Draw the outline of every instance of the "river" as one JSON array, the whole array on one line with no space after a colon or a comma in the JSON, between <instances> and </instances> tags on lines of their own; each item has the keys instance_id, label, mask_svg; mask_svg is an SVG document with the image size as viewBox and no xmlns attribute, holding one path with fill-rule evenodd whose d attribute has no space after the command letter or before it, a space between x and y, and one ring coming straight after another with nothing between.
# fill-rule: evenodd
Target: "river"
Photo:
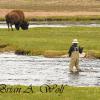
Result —
<instances>
[{"instance_id":1,"label":"river","mask_svg":"<svg viewBox=\"0 0 100 100\"><path fill-rule=\"evenodd\" d=\"M100 23L94 23L96 22L88 23L80 23L74 22L76 23L67 22L69 23L65 22L67 23L62 22L61 24L61 22L59 23L53 22L55 23L51 22L53 23L45 22L29 22L30 26L29 24L29 28L42 27L70 27L75 26L88 27L100 27ZM0 28L8 28L5 21L0 21ZM13 25L13 27L14 27L14 26Z\"/></svg>"},{"instance_id":2,"label":"river","mask_svg":"<svg viewBox=\"0 0 100 100\"><path fill-rule=\"evenodd\" d=\"M24 85L28 85L33 84L31 85L39 86L45 84L66 84L72 86L100 86L100 59L92 59L80 58L80 67L82 70L83 71L76 74L73 74L69 72L69 64L70 58L67 57L63 58L64 57L58 58L48 58L41 56L33 56L15 55L14 53L10 53L4 52L6 53L0 53L0 84L8 84L13 85L17 84Z\"/></svg>"},{"instance_id":3,"label":"river","mask_svg":"<svg viewBox=\"0 0 100 100\"><path fill-rule=\"evenodd\" d=\"M0 84L8 84L13 85L17 84L24 85L30 85L30 84L38 86L44 84L66 84L72 86L99 86L100 84L100 60L98 59L92 59L80 58L80 66L82 70L83 71L77 74L73 74L69 72L69 64L70 58L64 57L66 58L46 58L42 56L30 56L16 55L13 53L0 53ZM70 24L72 23L66 24L42 24L30 23L30 28L39 27L64 27L77 26L94 27L100 27L100 24L91 23L89 24ZM7 28L7 26L5 22L0 22L0 28Z\"/></svg>"}]
</instances>

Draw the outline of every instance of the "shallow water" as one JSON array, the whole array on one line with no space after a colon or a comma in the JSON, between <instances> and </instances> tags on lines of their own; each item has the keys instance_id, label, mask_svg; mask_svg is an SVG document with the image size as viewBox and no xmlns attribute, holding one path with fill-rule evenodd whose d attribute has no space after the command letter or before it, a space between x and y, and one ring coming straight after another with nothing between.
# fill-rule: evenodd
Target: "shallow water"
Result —
<instances>
[{"instance_id":1,"label":"shallow water","mask_svg":"<svg viewBox=\"0 0 100 100\"><path fill-rule=\"evenodd\" d=\"M59 23L45 23L47 22L43 23L39 23L33 22L35 23L31 22L30 23L29 28L42 27L68 27L77 26L90 27L100 27L100 24L98 23L89 23L85 24L81 23L68 23L70 22L66 23L61 23L63 24ZM8 28L6 22L4 21L0 21L0 28ZM14 24L13 27L14 29Z\"/></svg>"},{"instance_id":2,"label":"shallow water","mask_svg":"<svg viewBox=\"0 0 100 100\"><path fill-rule=\"evenodd\" d=\"M31 85L29 84L35 85L52 84L66 84L72 86L99 86L100 84L100 60L98 59L90 59L80 58L80 66L82 70L83 71L78 74L73 74L69 72L69 67L68 67L70 59L71 58L46 58L42 56L28 56L16 55L13 53L1 53L0 56L0 84L9 84L13 85L17 84L24 85Z\"/></svg>"}]
</instances>

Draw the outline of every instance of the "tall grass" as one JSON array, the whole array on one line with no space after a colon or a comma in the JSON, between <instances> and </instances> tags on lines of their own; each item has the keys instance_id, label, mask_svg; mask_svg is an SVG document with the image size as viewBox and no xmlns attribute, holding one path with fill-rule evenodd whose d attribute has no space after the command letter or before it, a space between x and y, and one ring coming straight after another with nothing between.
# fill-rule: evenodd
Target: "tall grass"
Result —
<instances>
[{"instance_id":1,"label":"tall grass","mask_svg":"<svg viewBox=\"0 0 100 100\"><path fill-rule=\"evenodd\" d=\"M44 22L48 22L46 21L55 23L55 21L58 22L62 22L62 21L67 23L68 21L75 22L80 22L80 21L84 23L86 23L90 22L95 21L95 23L100 23L100 16L98 15L84 16L47 16L43 15L45 16L34 16L28 17L27 15L26 20L29 21L34 21L41 22L39 21ZM6 18L2 17L1 16L0 21L5 21L5 19Z\"/></svg>"},{"instance_id":2,"label":"tall grass","mask_svg":"<svg viewBox=\"0 0 100 100\"><path fill-rule=\"evenodd\" d=\"M32 16L34 17L30 16L32 17L27 17L27 20L32 21L73 21L71 22L78 21L76 22L80 21L84 21L82 22L88 21L86 22L93 21L99 21L100 23L99 19L100 21L100 16L94 15L95 16L91 15L93 16Z\"/></svg>"}]
</instances>

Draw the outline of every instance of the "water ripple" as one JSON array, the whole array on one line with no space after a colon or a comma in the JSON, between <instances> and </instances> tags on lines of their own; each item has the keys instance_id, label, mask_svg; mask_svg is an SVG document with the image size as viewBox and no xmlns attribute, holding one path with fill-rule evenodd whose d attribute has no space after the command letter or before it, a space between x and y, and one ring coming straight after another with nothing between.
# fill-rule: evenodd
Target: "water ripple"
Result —
<instances>
[{"instance_id":1,"label":"water ripple","mask_svg":"<svg viewBox=\"0 0 100 100\"><path fill-rule=\"evenodd\" d=\"M98 59L89 59L81 58L80 61L80 66L82 70L83 71L78 74L71 74L69 71L69 64L70 58L47 58L40 56L22 56L16 55L13 53L1 53L0 56L0 84L16 84L27 85L31 84L35 85L50 84L65 84L75 86L99 86L100 84L100 60Z\"/></svg>"}]
</instances>

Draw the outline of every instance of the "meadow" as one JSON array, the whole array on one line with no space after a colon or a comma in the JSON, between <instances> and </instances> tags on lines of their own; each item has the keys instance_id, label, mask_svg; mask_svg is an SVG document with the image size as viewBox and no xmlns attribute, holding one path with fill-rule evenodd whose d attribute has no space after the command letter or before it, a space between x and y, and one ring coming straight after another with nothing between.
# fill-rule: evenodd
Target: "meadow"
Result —
<instances>
[{"instance_id":1,"label":"meadow","mask_svg":"<svg viewBox=\"0 0 100 100\"><path fill-rule=\"evenodd\" d=\"M82 47L84 47L84 51L88 54L90 54L98 58L100 57L100 28L98 27L67 27L65 28L32 28L26 31L21 30L19 31L13 30L15 31L9 31L6 29L1 29L0 32L0 51L13 51L17 53L29 55L42 55L52 57L58 57L67 54L69 48L73 39L76 38L79 40L79 45Z\"/></svg>"},{"instance_id":2,"label":"meadow","mask_svg":"<svg viewBox=\"0 0 100 100\"><path fill-rule=\"evenodd\" d=\"M61 12L68 11L87 11L98 12L100 11L99 7L100 9L100 1L98 0L62 0L64 1L60 0L51 0L53 1L49 0L20 0L22 1L18 0L0 0L0 8L13 9L22 9L30 11L63 11ZM14 3L11 3L12 2Z\"/></svg>"},{"instance_id":3,"label":"meadow","mask_svg":"<svg viewBox=\"0 0 100 100\"><path fill-rule=\"evenodd\" d=\"M49 0L20 0L22 1L18 0L0 0L0 20L5 20L4 18L7 13L14 9L19 9L24 11L25 15L28 20L40 20L41 18L42 22L44 20L61 20L65 21L70 20L77 20L75 21L82 20L100 20L100 1L98 0L62 0L64 1L60 0L51 0L53 1ZM12 2L14 3L11 3Z\"/></svg>"},{"instance_id":4,"label":"meadow","mask_svg":"<svg viewBox=\"0 0 100 100\"><path fill-rule=\"evenodd\" d=\"M16 53L16 54L33 55L43 55L47 57L61 57L62 55L66 55L73 39L76 38L79 40L79 45L83 47L84 47L84 52L86 52L88 58L88 56L90 56L95 57L100 59L100 28L98 27L68 27L64 28L32 28L26 31L21 30L17 32L14 28L14 31L9 31L6 29L0 29L0 52L5 52L5 51L9 52L12 51ZM72 22L77 21L83 21L87 22L92 20L93 21L97 21L97 23L100 23L100 0L0 0L0 20L5 20L5 18L4 18L7 13L13 9L19 9L23 10L27 19L27 20L38 21L69 21L71 20ZM33 93L15 93L8 88L8 90L4 90L4 94L2 89L0 85L0 100L99 100L100 98L100 87L77 87L67 86L65 87L63 92L61 93L56 92L55 88L52 92L42 93L40 91L40 87L38 86L33 86ZM13 88L20 87L24 90L28 87L24 86L15 86L14 84Z\"/></svg>"}]
</instances>

